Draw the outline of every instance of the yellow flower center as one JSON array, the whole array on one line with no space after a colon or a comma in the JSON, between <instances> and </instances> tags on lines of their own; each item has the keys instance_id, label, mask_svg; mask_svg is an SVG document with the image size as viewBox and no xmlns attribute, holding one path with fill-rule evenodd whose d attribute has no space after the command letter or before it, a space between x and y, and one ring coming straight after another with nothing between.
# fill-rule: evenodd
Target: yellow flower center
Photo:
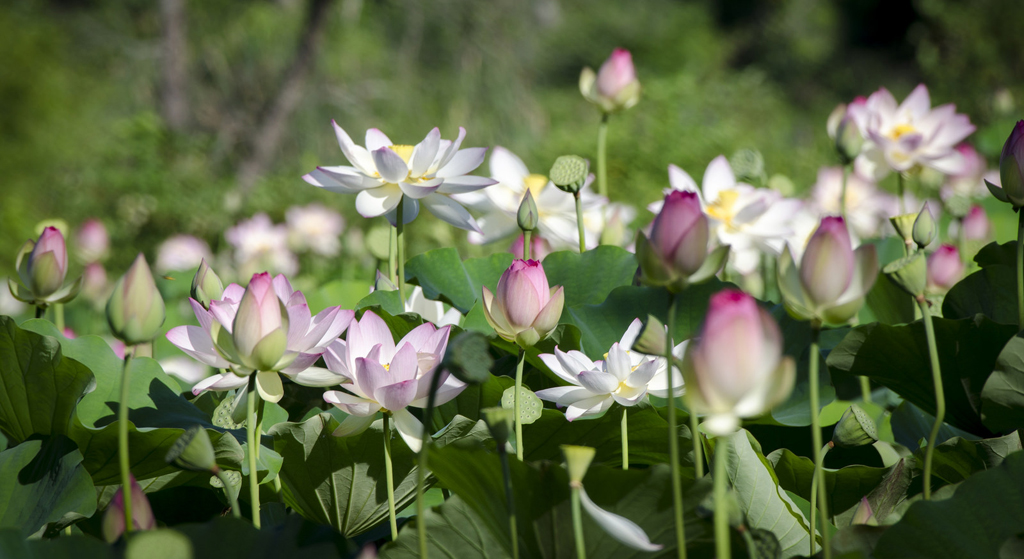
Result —
<instances>
[{"instance_id":1,"label":"yellow flower center","mask_svg":"<svg viewBox=\"0 0 1024 559\"><path fill-rule=\"evenodd\" d=\"M891 130L888 136L893 140L898 140L902 135L915 132L916 130L913 126L909 124L904 123L898 125Z\"/></svg>"},{"instance_id":2,"label":"yellow flower center","mask_svg":"<svg viewBox=\"0 0 1024 559\"><path fill-rule=\"evenodd\" d=\"M735 211L734 207L739 197L739 192L731 189L720 191L717 199L706 206L706 213L710 216L723 222L730 226Z\"/></svg>"},{"instance_id":3,"label":"yellow flower center","mask_svg":"<svg viewBox=\"0 0 1024 559\"><path fill-rule=\"evenodd\" d=\"M548 178L546 176L538 174L529 174L524 180L524 186L533 196L536 199L544 188L548 182Z\"/></svg>"},{"instance_id":4,"label":"yellow flower center","mask_svg":"<svg viewBox=\"0 0 1024 559\"><path fill-rule=\"evenodd\" d=\"M391 370L390 369L390 363L385 363L387 364L383 364L383 368L387 371Z\"/></svg>"},{"instance_id":5,"label":"yellow flower center","mask_svg":"<svg viewBox=\"0 0 1024 559\"><path fill-rule=\"evenodd\" d=\"M398 155L408 164L414 149L414 146L410 145L392 145L388 147Z\"/></svg>"}]
</instances>

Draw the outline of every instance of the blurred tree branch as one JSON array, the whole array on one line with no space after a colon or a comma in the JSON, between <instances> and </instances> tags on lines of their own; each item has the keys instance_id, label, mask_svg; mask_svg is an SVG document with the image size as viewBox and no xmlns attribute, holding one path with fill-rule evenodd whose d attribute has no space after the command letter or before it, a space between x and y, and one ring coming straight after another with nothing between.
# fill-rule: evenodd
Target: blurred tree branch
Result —
<instances>
[{"instance_id":1,"label":"blurred tree branch","mask_svg":"<svg viewBox=\"0 0 1024 559\"><path fill-rule=\"evenodd\" d=\"M241 163L237 174L235 194L242 197L250 191L260 177L266 172L268 164L272 161L272 155L279 145L285 131L288 120L300 101L309 74L314 64L327 21L327 13L334 0L310 0L306 23L300 35L294 56L281 81L277 91L252 136L251 151Z\"/></svg>"},{"instance_id":2,"label":"blurred tree branch","mask_svg":"<svg viewBox=\"0 0 1024 559\"><path fill-rule=\"evenodd\" d=\"M187 76L187 50L185 0L160 0L160 12L162 25L161 62L162 85L160 98L162 115L169 129L180 132L185 128L189 120L188 103L186 90Z\"/></svg>"}]
</instances>

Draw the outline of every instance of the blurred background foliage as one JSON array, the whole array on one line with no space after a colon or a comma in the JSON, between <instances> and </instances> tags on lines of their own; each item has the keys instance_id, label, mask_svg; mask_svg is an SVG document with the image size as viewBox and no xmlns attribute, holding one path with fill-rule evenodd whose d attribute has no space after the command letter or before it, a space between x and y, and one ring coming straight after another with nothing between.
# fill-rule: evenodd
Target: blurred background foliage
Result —
<instances>
[{"instance_id":1,"label":"blurred background foliage","mask_svg":"<svg viewBox=\"0 0 1024 559\"><path fill-rule=\"evenodd\" d=\"M573 152L593 159L599 114L578 95L577 80L582 66L597 67L617 45L631 50L644 88L640 105L613 118L609 137L611 198L643 206L667 187L666 164L675 162L699 179L711 158L748 147L762 152L768 175L785 174L799 192L813 184L819 166L835 162L825 131L825 118L836 104L887 86L901 100L919 81L929 85L934 104L953 102L980 127L972 139L993 165L1018 111L1014 99L1024 99L1024 3L1017 0L911 0L769 1L459 0L13 0L0 9L0 174L3 192L0 213L0 275L12 272L14 254L41 219L60 217L74 227L90 217L100 217L112 232L112 269L121 271L139 250L152 256L156 245L174 233L204 237L217 251L227 226L262 210L279 222L288 206L317 200L344 213L351 228L369 225L355 214L353 198L318 191L299 178L317 164L345 164L329 124L333 117L359 141L365 128L379 127L400 143L416 143L435 125L449 138L466 126L468 146L505 146L521 156L533 171L544 173L557 155ZM442 244L458 244L465 252L488 250L466 246L465 236L425 214L413 226L411 254ZM183 42L169 44L166 29L176 20ZM168 103L169 75L177 75L177 89Z\"/></svg>"}]
</instances>

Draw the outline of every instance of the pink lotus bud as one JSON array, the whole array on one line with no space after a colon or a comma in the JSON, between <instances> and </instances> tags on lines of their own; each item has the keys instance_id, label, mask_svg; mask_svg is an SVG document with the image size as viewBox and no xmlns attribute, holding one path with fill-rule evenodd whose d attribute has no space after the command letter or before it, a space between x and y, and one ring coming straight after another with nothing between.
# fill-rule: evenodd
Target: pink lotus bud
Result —
<instances>
[{"instance_id":1,"label":"pink lotus bud","mask_svg":"<svg viewBox=\"0 0 1024 559\"><path fill-rule=\"evenodd\" d=\"M85 222L81 226L74 237L76 248L76 256L82 262L87 264L100 261L106 258L109 248L109 237L106 227L97 219L90 219Z\"/></svg>"},{"instance_id":2,"label":"pink lotus bud","mask_svg":"<svg viewBox=\"0 0 1024 559\"><path fill-rule=\"evenodd\" d=\"M63 285L68 267L68 257L64 237L56 227L46 227L32 248L23 270L19 269L23 282L31 289L36 298L42 299L58 291Z\"/></svg>"},{"instance_id":3,"label":"pink lotus bud","mask_svg":"<svg viewBox=\"0 0 1024 559\"><path fill-rule=\"evenodd\" d=\"M92 301L101 301L106 293L108 281L107 274L102 264L94 262L85 266L82 276L83 280L81 293L88 299Z\"/></svg>"},{"instance_id":4,"label":"pink lotus bud","mask_svg":"<svg viewBox=\"0 0 1024 559\"><path fill-rule=\"evenodd\" d=\"M700 268L707 256L709 229L707 218L702 212L696 192L674 190L666 196L662 210L655 219L651 232L650 243L665 263L682 275L690 275Z\"/></svg>"},{"instance_id":5,"label":"pink lotus bud","mask_svg":"<svg viewBox=\"0 0 1024 559\"><path fill-rule=\"evenodd\" d=\"M1017 123L1004 145L1001 153L999 166L1001 186L1004 196L1016 207L1024 206L1024 119Z\"/></svg>"},{"instance_id":6,"label":"pink lotus bud","mask_svg":"<svg viewBox=\"0 0 1024 559\"><path fill-rule=\"evenodd\" d=\"M697 412L710 415L705 425L716 434L732 433L738 426L738 418L759 415L787 397L792 388L796 373L792 360L782 356L782 336L777 324L766 311L760 308L752 297L740 291L728 289L715 294L712 298L699 339L687 355L688 365L684 367L686 396Z\"/></svg>"},{"instance_id":7,"label":"pink lotus bud","mask_svg":"<svg viewBox=\"0 0 1024 559\"><path fill-rule=\"evenodd\" d=\"M809 240L805 249L800 266L800 280L808 296L815 305L827 305L834 302L844 293L851 283L856 265L854 253L848 230L843 217L825 217L818 228Z\"/></svg>"},{"instance_id":8,"label":"pink lotus bud","mask_svg":"<svg viewBox=\"0 0 1024 559\"><path fill-rule=\"evenodd\" d=\"M550 288L541 263L534 260L515 260L500 278L496 293L492 294L486 287L482 288L485 315L489 323L503 339L514 341L522 347L531 347L544 338L556 327L564 305L564 293L562 287Z\"/></svg>"},{"instance_id":9,"label":"pink lotus bud","mask_svg":"<svg viewBox=\"0 0 1024 559\"><path fill-rule=\"evenodd\" d=\"M878 521L874 516L872 508L866 496L862 498L860 503L854 511L854 515L851 521L851 525L863 525L878 526Z\"/></svg>"},{"instance_id":10,"label":"pink lotus bud","mask_svg":"<svg viewBox=\"0 0 1024 559\"><path fill-rule=\"evenodd\" d=\"M102 524L102 530L104 538L108 543L114 543L125 531L125 517L123 487L118 489L105 512ZM133 476L131 476L131 509L133 530L151 530L156 528L156 521L151 507L145 494Z\"/></svg>"},{"instance_id":11,"label":"pink lotus bud","mask_svg":"<svg viewBox=\"0 0 1024 559\"><path fill-rule=\"evenodd\" d=\"M598 72L596 84L597 91L600 95L612 98L616 97L625 88L637 79L631 55L627 49L616 48L607 60L603 63Z\"/></svg>"},{"instance_id":12,"label":"pink lotus bud","mask_svg":"<svg viewBox=\"0 0 1024 559\"><path fill-rule=\"evenodd\" d=\"M991 224L984 209L978 205L974 205L963 219L962 223L964 239L970 241L984 241L989 239L991 234Z\"/></svg>"},{"instance_id":13,"label":"pink lotus bud","mask_svg":"<svg viewBox=\"0 0 1024 559\"><path fill-rule=\"evenodd\" d=\"M549 242L538 235L534 234L531 238L530 248L531 254L531 259L542 261L546 256L552 252L552 249ZM524 235L520 235L510 247L510 251L516 259L524 259L524 243L525 245Z\"/></svg>"},{"instance_id":14,"label":"pink lotus bud","mask_svg":"<svg viewBox=\"0 0 1024 559\"><path fill-rule=\"evenodd\" d=\"M960 280L964 272L964 265L960 257L959 252L955 246L947 244L943 244L927 258L927 282L929 292L943 293L947 291Z\"/></svg>"},{"instance_id":15,"label":"pink lotus bud","mask_svg":"<svg viewBox=\"0 0 1024 559\"><path fill-rule=\"evenodd\" d=\"M253 276L240 301L232 328L232 340L239 357L246 366L261 371L273 371L278 369L277 365L284 355L287 347L287 337L289 325L287 310L275 291L270 274L265 272Z\"/></svg>"},{"instance_id":16,"label":"pink lotus bud","mask_svg":"<svg viewBox=\"0 0 1024 559\"><path fill-rule=\"evenodd\" d=\"M165 318L165 305L145 258L140 252L129 270L117 281L106 307L107 320L112 333L119 339L130 345L151 341L159 332Z\"/></svg>"}]
</instances>

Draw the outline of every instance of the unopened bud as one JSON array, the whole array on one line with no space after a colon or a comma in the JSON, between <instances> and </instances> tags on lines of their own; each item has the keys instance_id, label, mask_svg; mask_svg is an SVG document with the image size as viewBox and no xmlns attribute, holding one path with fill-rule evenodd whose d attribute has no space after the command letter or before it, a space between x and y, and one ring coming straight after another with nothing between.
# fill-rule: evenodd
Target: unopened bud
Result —
<instances>
[{"instance_id":1,"label":"unopened bud","mask_svg":"<svg viewBox=\"0 0 1024 559\"><path fill-rule=\"evenodd\" d=\"M157 288L153 276L144 256L140 253L129 269L118 281L106 307L107 320L113 335L128 345L134 345L152 340L158 333L165 319L165 304Z\"/></svg>"},{"instance_id":2,"label":"unopened bud","mask_svg":"<svg viewBox=\"0 0 1024 559\"><path fill-rule=\"evenodd\" d=\"M915 220L912 231L912 240L922 249L932 242L935 238L937 234L937 226L928 207L927 203L925 203Z\"/></svg>"},{"instance_id":3,"label":"unopened bud","mask_svg":"<svg viewBox=\"0 0 1024 559\"><path fill-rule=\"evenodd\" d=\"M517 217L518 226L523 232L536 230L539 222L539 218L538 209L531 190L528 190L523 198L518 210Z\"/></svg>"},{"instance_id":4,"label":"unopened bud","mask_svg":"<svg viewBox=\"0 0 1024 559\"><path fill-rule=\"evenodd\" d=\"M202 305L205 309L209 310L209 305L211 300L218 300L222 297L223 289L223 283L219 277L208 264L204 257L193 279L191 290L191 297Z\"/></svg>"}]
</instances>

